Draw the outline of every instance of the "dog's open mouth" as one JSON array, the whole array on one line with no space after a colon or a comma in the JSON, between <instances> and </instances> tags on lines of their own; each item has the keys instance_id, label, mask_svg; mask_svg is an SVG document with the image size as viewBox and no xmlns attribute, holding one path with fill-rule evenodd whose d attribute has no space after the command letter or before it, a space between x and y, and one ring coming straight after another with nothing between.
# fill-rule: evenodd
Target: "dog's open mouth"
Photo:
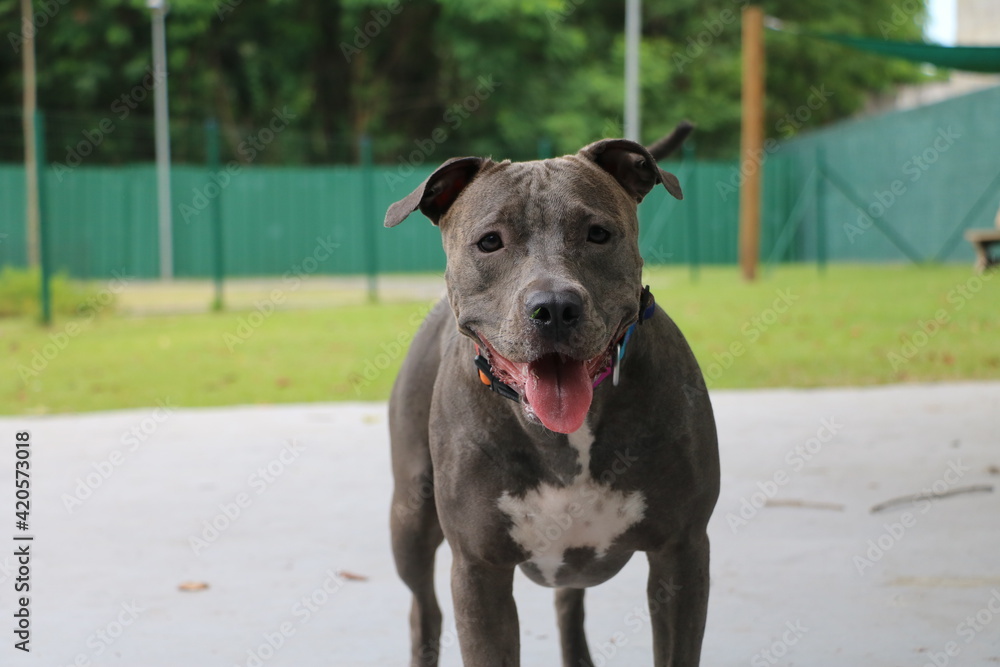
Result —
<instances>
[{"instance_id":1,"label":"dog's open mouth","mask_svg":"<svg viewBox=\"0 0 1000 667\"><path fill-rule=\"evenodd\" d=\"M616 336L602 353L590 359L580 360L558 353L549 353L529 362L514 362L499 354L487 340L477 334L495 378L515 389L522 397L522 403L529 417L534 417L550 430L566 434L574 432L581 427L592 402L595 378L609 365Z\"/></svg>"}]
</instances>

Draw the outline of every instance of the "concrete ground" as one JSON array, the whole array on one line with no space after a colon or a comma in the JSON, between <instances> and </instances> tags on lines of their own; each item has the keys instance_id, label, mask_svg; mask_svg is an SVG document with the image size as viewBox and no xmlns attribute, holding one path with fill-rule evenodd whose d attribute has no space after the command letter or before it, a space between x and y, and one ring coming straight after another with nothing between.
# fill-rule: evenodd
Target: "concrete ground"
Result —
<instances>
[{"instance_id":1,"label":"concrete ground","mask_svg":"<svg viewBox=\"0 0 1000 667\"><path fill-rule=\"evenodd\" d=\"M0 418L4 446L0 477L6 519L0 552L0 665L258 666L379 666L406 664L408 595L395 575L389 551L387 521L390 486L385 410L382 404L332 404L214 409L164 408L96 414ZM1000 664L1000 493L985 490L1000 483L1000 382L834 390L714 391L723 465L722 494L711 526L713 586L703 660L704 665L849 665L857 667ZM645 559L637 556L618 577L588 593L588 633L598 665L649 665L651 640L644 598ZM14 432L31 431L31 654L13 649L14 523L13 498ZM523 665L558 665L551 591L532 584L518 573L516 591L521 621ZM438 586L446 616L442 665L461 665L448 592L449 551L440 549ZM871 507L898 496L969 488L981 491L913 501L872 514Z\"/></svg>"}]
</instances>

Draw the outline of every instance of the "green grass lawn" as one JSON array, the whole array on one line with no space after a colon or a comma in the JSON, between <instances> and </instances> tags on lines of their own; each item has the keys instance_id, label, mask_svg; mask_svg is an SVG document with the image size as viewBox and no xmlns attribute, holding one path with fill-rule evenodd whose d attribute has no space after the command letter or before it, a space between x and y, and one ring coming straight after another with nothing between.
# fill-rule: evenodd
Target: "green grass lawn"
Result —
<instances>
[{"instance_id":1,"label":"green grass lawn","mask_svg":"<svg viewBox=\"0 0 1000 667\"><path fill-rule=\"evenodd\" d=\"M28 318L0 319L0 414L28 414L100 410L155 405L158 400L185 406L386 399L408 343L431 303L413 302L274 312L266 317L255 311L148 317L104 315L88 320L61 317L47 330ZM1000 378L1000 272L983 281L964 266L831 266L823 277L811 266L780 267L754 284L742 283L735 267L706 267L693 283L686 268L655 268L645 273L658 302L676 320L689 339L712 388L795 387Z\"/></svg>"}]
</instances>

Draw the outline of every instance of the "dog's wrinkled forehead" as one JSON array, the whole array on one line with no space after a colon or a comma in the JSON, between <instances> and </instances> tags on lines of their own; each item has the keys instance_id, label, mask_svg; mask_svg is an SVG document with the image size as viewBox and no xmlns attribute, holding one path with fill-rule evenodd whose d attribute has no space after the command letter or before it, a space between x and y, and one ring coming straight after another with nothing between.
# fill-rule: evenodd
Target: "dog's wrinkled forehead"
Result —
<instances>
[{"instance_id":1,"label":"dog's wrinkled forehead","mask_svg":"<svg viewBox=\"0 0 1000 667\"><path fill-rule=\"evenodd\" d=\"M615 218L635 226L635 202L607 173L590 163L572 156L532 162L495 164L481 171L439 221L442 232L448 234L457 222L476 224L500 219L517 224L541 227L584 216L595 216Z\"/></svg>"},{"instance_id":2,"label":"dog's wrinkled forehead","mask_svg":"<svg viewBox=\"0 0 1000 667\"><path fill-rule=\"evenodd\" d=\"M662 184L675 198L682 198L679 182L675 176L659 168L651 153L641 145L624 139L609 139L590 144L572 156L531 163L521 163L515 168L510 162L496 163L489 158L467 157L448 160L412 192L388 208L384 226L391 227L397 225L418 208L434 223L438 224L471 185L480 180L484 184L489 176L506 169L512 173L541 174L554 169L576 170L578 175L592 174L594 178L605 178L605 187L594 187L594 196L620 197L624 193L633 205L638 203L658 184ZM539 183L544 182L548 187L559 186L572 188L572 182L583 186L588 176L582 176L582 180L570 179L569 186L564 179L541 178L528 180ZM480 206L490 206L492 196L504 196L503 192L493 193L486 189L478 187L472 190L479 193L477 201ZM533 199L533 192L517 192L518 196Z\"/></svg>"}]
</instances>

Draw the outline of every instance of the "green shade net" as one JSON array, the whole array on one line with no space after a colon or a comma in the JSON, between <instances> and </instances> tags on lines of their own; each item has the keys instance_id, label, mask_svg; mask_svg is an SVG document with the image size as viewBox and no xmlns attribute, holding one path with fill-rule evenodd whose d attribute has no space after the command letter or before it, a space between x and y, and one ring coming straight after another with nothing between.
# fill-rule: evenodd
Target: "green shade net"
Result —
<instances>
[{"instance_id":1,"label":"green shade net","mask_svg":"<svg viewBox=\"0 0 1000 667\"><path fill-rule=\"evenodd\" d=\"M853 48L922 63L927 63L940 67L966 71L988 73L1000 73L1000 46L956 46L952 47L918 42L889 41L867 38L821 33L801 33L811 36L843 44Z\"/></svg>"}]
</instances>

